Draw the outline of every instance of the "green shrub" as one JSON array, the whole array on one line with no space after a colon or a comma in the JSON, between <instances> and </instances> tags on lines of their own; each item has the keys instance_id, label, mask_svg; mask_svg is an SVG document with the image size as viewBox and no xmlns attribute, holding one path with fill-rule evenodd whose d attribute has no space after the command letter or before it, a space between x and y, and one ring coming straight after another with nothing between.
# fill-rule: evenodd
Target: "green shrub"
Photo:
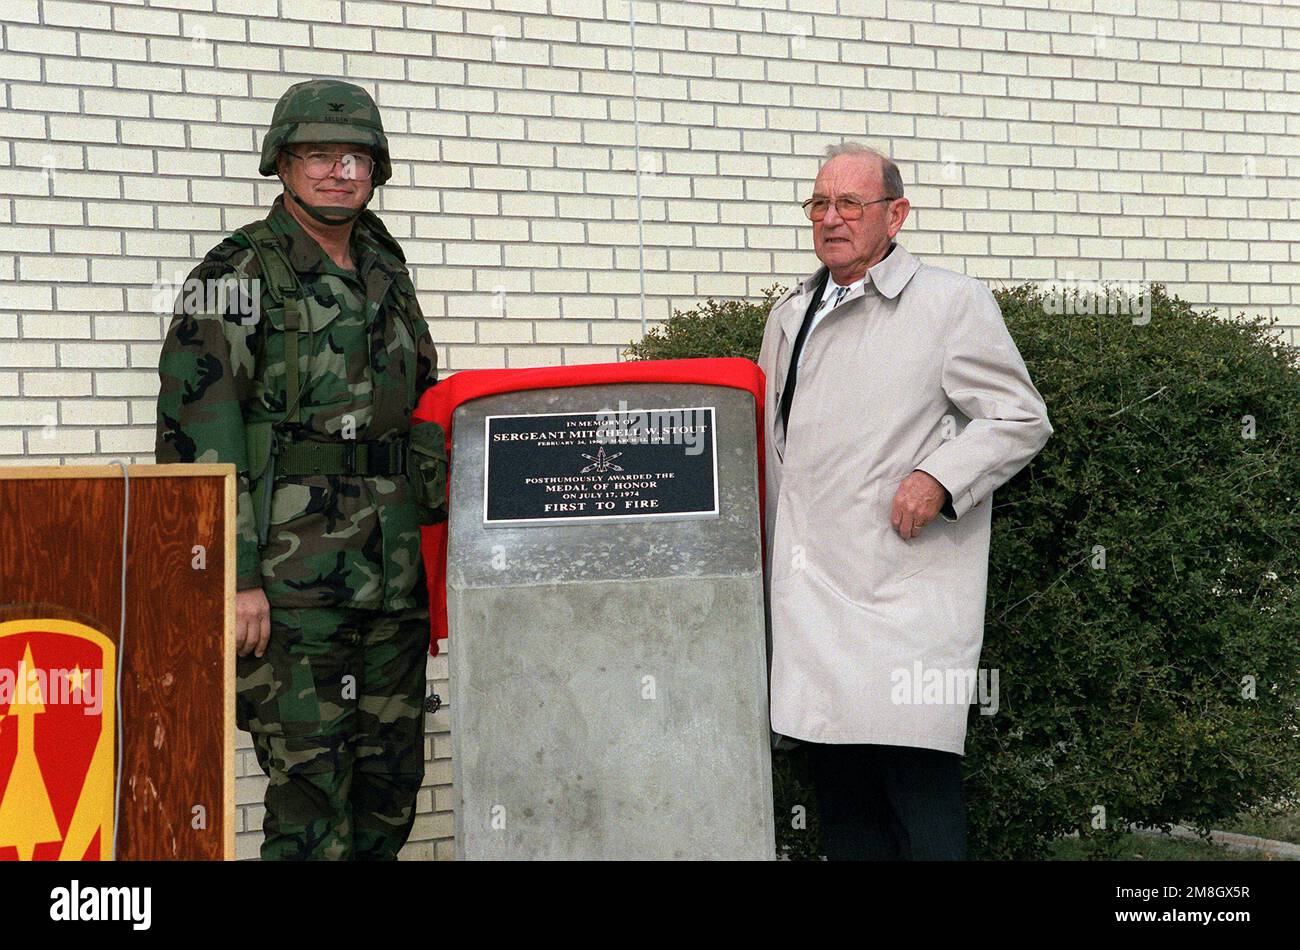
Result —
<instances>
[{"instance_id":1,"label":"green shrub","mask_svg":"<svg viewBox=\"0 0 1300 950\"><path fill-rule=\"evenodd\" d=\"M1010 331L1047 406L1056 433L1032 464L995 493L983 668L999 670L999 710L993 717L971 712L965 768L972 855L999 859L1041 857L1053 838L1077 830L1088 853L1110 855L1127 825L1184 823L1205 830L1250 808L1297 798L1300 775L1300 360L1260 319L1221 320L1151 286L1149 323L1134 323L1142 297L1113 295L1123 305L1092 316L1026 285L996 292ZM773 288L758 303L712 302L675 316L628 351L636 359L734 355L756 358L766 311L781 290ZM807 856L811 833L790 830L791 799L807 798L810 780L784 752L776 754L778 845Z\"/></svg>"},{"instance_id":2,"label":"green shrub","mask_svg":"<svg viewBox=\"0 0 1300 950\"><path fill-rule=\"evenodd\" d=\"M690 311L674 310L673 316L666 322L650 329L641 341L632 343L624 352L629 359L680 359L710 357L742 357L756 361L761 344L767 315L771 307L786 289L775 285L763 290L763 298L758 301L739 300L718 302L711 298Z\"/></svg>"}]
</instances>

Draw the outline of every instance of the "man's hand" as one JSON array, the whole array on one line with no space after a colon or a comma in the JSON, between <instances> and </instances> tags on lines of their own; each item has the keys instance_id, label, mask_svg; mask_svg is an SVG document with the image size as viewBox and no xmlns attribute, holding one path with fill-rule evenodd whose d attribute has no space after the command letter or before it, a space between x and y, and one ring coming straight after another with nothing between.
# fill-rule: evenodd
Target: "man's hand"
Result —
<instances>
[{"instance_id":1,"label":"man's hand","mask_svg":"<svg viewBox=\"0 0 1300 950\"><path fill-rule=\"evenodd\" d=\"M252 588L236 592L236 642L238 655L242 657L254 652L259 659L266 650L270 636L270 612L269 603L262 588Z\"/></svg>"},{"instance_id":2,"label":"man's hand","mask_svg":"<svg viewBox=\"0 0 1300 950\"><path fill-rule=\"evenodd\" d=\"M905 541L919 535L921 529L937 515L947 500L947 492L943 485L931 475L918 470L906 477L899 486L893 500L891 512L891 525Z\"/></svg>"}]
</instances>

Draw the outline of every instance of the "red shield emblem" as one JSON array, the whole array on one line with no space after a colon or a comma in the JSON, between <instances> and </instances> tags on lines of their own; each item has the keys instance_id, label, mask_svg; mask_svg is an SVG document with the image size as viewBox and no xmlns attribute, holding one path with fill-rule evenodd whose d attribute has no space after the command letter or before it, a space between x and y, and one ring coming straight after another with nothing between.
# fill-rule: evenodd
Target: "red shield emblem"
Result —
<instances>
[{"instance_id":1,"label":"red shield emblem","mask_svg":"<svg viewBox=\"0 0 1300 950\"><path fill-rule=\"evenodd\" d=\"M82 624L61 620L25 620L0 623L0 860L107 860L112 853L115 704L115 646L107 636Z\"/></svg>"}]
</instances>

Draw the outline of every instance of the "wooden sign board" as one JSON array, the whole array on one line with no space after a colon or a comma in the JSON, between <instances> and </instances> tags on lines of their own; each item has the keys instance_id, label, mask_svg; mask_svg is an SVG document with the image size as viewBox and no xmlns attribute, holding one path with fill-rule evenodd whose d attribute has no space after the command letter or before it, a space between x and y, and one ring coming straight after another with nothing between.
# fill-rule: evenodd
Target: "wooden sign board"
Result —
<instances>
[{"instance_id":1,"label":"wooden sign board","mask_svg":"<svg viewBox=\"0 0 1300 950\"><path fill-rule=\"evenodd\" d=\"M0 860L91 860L116 859L220 860L234 857L235 477L232 465L181 464L137 466L98 466L0 467ZM122 593L125 526L125 599Z\"/></svg>"}]
</instances>

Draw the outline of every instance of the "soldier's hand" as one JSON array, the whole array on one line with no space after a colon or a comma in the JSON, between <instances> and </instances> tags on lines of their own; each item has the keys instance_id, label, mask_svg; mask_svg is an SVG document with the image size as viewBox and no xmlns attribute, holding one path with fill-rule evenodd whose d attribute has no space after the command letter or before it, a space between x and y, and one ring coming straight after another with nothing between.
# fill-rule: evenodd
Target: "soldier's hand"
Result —
<instances>
[{"instance_id":1,"label":"soldier's hand","mask_svg":"<svg viewBox=\"0 0 1300 950\"><path fill-rule=\"evenodd\" d=\"M270 607L262 588L253 588L236 592L236 643L238 656L246 656L253 652L259 658L264 654L270 639Z\"/></svg>"}]
</instances>

